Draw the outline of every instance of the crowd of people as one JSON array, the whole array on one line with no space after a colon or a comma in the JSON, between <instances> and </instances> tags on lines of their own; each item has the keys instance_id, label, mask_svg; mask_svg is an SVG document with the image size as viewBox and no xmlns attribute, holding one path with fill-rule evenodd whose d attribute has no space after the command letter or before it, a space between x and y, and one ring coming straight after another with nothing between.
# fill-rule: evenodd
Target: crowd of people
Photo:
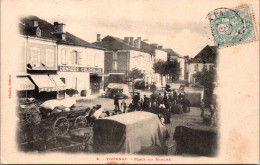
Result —
<instances>
[{"instance_id":1,"label":"crowd of people","mask_svg":"<svg viewBox=\"0 0 260 165\"><path fill-rule=\"evenodd\" d=\"M171 113L175 113L179 114L187 112L191 111L190 110L190 104L189 100L185 98L184 94L180 93L178 95L176 91L174 91L171 93L164 92L164 94L158 93L158 94L154 92L148 98L145 94L141 99L140 93L136 93L132 98L132 102L127 107L126 101L123 99L119 105L119 101L120 97L116 96L114 98L115 111L118 111L123 113L135 111L145 111L154 113L163 116L165 120L165 123L170 123Z\"/></svg>"}]
</instances>

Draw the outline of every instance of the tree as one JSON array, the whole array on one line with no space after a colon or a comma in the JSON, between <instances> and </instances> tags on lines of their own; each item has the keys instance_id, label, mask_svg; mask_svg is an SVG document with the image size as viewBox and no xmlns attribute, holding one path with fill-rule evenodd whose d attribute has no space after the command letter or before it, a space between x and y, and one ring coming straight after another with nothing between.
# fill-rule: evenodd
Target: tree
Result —
<instances>
[{"instance_id":1,"label":"tree","mask_svg":"<svg viewBox=\"0 0 260 165\"><path fill-rule=\"evenodd\" d=\"M153 64L153 68L154 72L160 74L162 76L163 76L167 75L166 66L166 62L161 60L158 61L157 61Z\"/></svg>"},{"instance_id":2,"label":"tree","mask_svg":"<svg viewBox=\"0 0 260 165\"><path fill-rule=\"evenodd\" d=\"M164 61L160 60L156 62L153 65L153 71L154 69L155 73L157 73L161 75L161 79L163 75L164 76L169 75L172 81L176 81L178 80L181 73L180 63L176 60L170 61Z\"/></svg>"},{"instance_id":3,"label":"tree","mask_svg":"<svg viewBox=\"0 0 260 165\"><path fill-rule=\"evenodd\" d=\"M129 78L131 78L135 80L136 79L140 78L144 78L145 75L141 72L142 71L136 68L133 68L129 73Z\"/></svg>"},{"instance_id":4,"label":"tree","mask_svg":"<svg viewBox=\"0 0 260 165\"><path fill-rule=\"evenodd\" d=\"M178 80L181 73L180 63L176 60L172 60L174 61L167 61L166 66L166 71L170 77L172 81L176 81Z\"/></svg>"},{"instance_id":5,"label":"tree","mask_svg":"<svg viewBox=\"0 0 260 165\"><path fill-rule=\"evenodd\" d=\"M129 73L129 78L133 79L132 80L132 84L133 92L134 93L135 84L135 80L139 78L141 79L144 78L145 74L141 72L142 71L136 68L133 68Z\"/></svg>"},{"instance_id":6,"label":"tree","mask_svg":"<svg viewBox=\"0 0 260 165\"><path fill-rule=\"evenodd\" d=\"M197 72L194 76L195 80L195 82L204 87L204 95L205 105L208 106L210 105L212 101L213 93L215 87L216 75L216 69L214 67L210 67L210 69L209 70L204 67L201 72Z\"/></svg>"}]
</instances>

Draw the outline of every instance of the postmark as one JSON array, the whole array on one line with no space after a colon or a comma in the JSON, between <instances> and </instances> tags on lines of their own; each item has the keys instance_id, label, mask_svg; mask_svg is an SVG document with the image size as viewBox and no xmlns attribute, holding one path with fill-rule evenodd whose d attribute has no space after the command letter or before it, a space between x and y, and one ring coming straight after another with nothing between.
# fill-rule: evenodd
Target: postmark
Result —
<instances>
[{"instance_id":1,"label":"postmark","mask_svg":"<svg viewBox=\"0 0 260 165\"><path fill-rule=\"evenodd\" d=\"M210 13L209 12L208 17L214 38L215 45L221 47L230 46L238 44L251 42L257 40L257 35L254 24L253 16L250 11L250 7L248 6L245 6L234 9L224 8L220 8L216 9Z\"/></svg>"}]
</instances>

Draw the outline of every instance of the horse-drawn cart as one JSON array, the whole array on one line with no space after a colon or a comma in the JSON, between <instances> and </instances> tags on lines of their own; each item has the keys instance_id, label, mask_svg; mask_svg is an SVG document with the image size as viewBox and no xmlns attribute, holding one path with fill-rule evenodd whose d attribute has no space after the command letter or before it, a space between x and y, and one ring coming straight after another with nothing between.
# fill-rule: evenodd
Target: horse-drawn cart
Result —
<instances>
[{"instance_id":1,"label":"horse-drawn cart","mask_svg":"<svg viewBox=\"0 0 260 165\"><path fill-rule=\"evenodd\" d=\"M87 116L90 109L91 108L87 107L80 110L63 111L59 112L53 112L51 113L47 116L42 118L41 124L47 127L50 126L51 126L53 131L56 136L61 136L66 134L69 130L71 128L83 127L87 125L87 123L86 116Z\"/></svg>"},{"instance_id":2,"label":"horse-drawn cart","mask_svg":"<svg viewBox=\"0 0 260 165\"><path fill-rule=\"evenodd\" d=\"M90 107L86 107L82 106L75 108L63 109L55 108L54 110L41 108L38 103L33 102L35 103L24 104L20 105L20 112L19 110L20 121L26 124L28 124L32 123L40 125L45 128L50 128L56 136L60 136L64 135L68 132L70 128L79 128L87 126L87 121L86 117L88 116L90 109Z\"/></svg>"}]
</instances>

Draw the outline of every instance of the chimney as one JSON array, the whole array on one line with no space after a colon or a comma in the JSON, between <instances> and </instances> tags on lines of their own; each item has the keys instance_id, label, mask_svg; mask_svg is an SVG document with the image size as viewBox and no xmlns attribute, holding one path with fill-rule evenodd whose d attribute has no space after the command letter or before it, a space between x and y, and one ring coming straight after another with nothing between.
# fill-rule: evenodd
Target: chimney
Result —
<instances>
[{"instance_id":1,"label":"chimney","mask_svg":"<svg viewBox=\"0 0 260 165\"><path fill-rule=\"evenodd\" d=\"M138 37L138 38L134 40L134 47L139 48L141 48L141 37Z\"/></svg>"},{"instance_id":2,"label":"chimney","mask_svg":"<svg viewBox=\"0 0 260 165\"><path fill-rule=\"evenodd\" d=\"M54 22L54 29L56 33L66 33L65 28L65 24L56 22Z\"/></svg>"},{"instance_id":3,"label":"chimney","mask_svg":"<svg viewBox=\"0 0 260 165\"><path fill-rule=\"evenodd\" d=\"M159 44L158 49L162 50L164 48L162 47L164 46L160 45Z\"/></svg>"},{"instance_id":4,"label":"chimney","mask_svg":"<svg viewBox=\"0 0 260 165\"><path fill-rule=\"evenodd\" d=\"M54 29L56 31L52 33L54 34L64 41L66 41L66 37L65 24L56 22L54 22Z\"/></svg>"},{"instance_id":5,"label":"chimney","mask_svg":"<svg viewBox=\"0 0 260 165\"><path fill-rule=\"evenodd\" d=\"M155 43L150 45L154 47L157 48L158 48L158 44Z\"/></svg>"},{"instance_id":6,"label":"chimney","mask_svg":"<svg viewBox=\"0 0 260 165\"><path fill-rule=\"evenodd\" d=\"M130 39L129 37L124 37L124 42L129 45Z\"/></svg>"},{"instance_id":7,"label":"chimney","mask_svg":"<svg viewBox=\"0 0 260 165\"><path fill-rule=\"evenodd\" d=\"M99 34L97 34L97 42L101 42L101 35Z\"/></svg>"},{"instance_id":8,"label":"chimney","mask_svg":"<svg viewBox=\"0 0 260 165\"><path fill-rule=\"evenodd\" d=\"M38 21L34 20L32 20L29 22L29 26L32 27L38 27Z\"/></svg>"},{"instance_id":9,"label":"chimney","mask_svg":"<svg viewBox=\"0 0 260 165\"><path fill-rule=\"evenodd\" d=\"M133 47L134 45L134 37L129 37L130 39L129 45Z\"/></svg>"}]
</instances>

